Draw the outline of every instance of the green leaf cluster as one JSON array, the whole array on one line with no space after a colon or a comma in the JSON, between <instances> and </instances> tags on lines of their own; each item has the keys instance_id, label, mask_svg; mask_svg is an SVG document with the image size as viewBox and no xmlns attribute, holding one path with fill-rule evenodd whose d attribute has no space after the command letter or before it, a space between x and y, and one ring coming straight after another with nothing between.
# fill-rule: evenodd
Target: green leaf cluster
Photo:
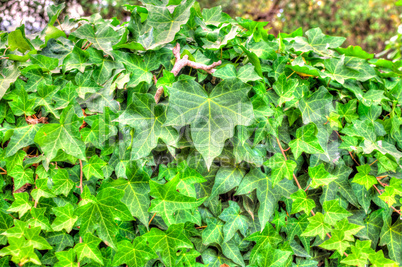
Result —
<instances>
[{"instance_id":1,"label":"green leaf cluster","mask_svg":"<svg viewBox=\"0 0 402 267\"><path fill-rule=\"evenodd\" d=\"M231 18L219 8L203 9L194 0L162 1L146 0L143 6L125 5L131 14L130 21L104 20L99 14L79 19L59 18L63 5L48 8L49 26L35 36L25 36L24 24L10 33L0 33L0 173L0 266L11 266L228 266L402 266L402 225L401 221L402 173L402 83L400 63L370 57L360 48L341 48L345 38L326 35L318 28L274 36L265 28L266 23ZM176 66L187 59L193 62L192 66ZM214 69L205 67L215 62Z\"/></svg>"}]
</instances>

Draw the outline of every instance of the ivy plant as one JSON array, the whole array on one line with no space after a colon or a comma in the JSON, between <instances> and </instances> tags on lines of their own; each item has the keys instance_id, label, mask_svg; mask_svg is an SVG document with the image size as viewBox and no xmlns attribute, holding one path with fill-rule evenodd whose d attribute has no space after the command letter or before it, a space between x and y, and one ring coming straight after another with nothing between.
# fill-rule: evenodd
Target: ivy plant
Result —
<instances>
[{"instance_id":1,"label":"ivy plant","mask_svg":"<svg viewBox=\"0 0 402 267\"><path fill-rule=\"evenodd\" d=\"M41 32L27 36L23 24L11 32L0 32L0 266L337 266L402 266L402 231L401 208L402 186L402 79L401 62L375 58L357 46L341 47L346 38L326 35L319 28L272 35L262 22L231 18L218 7L203 10L195 0L166 1L144 0L143 6L125 5L131 16L129 21L106 20L97 14L76 19L58 17L65 5L47 7L49 23Z\"/></svg>"}]
</instances>

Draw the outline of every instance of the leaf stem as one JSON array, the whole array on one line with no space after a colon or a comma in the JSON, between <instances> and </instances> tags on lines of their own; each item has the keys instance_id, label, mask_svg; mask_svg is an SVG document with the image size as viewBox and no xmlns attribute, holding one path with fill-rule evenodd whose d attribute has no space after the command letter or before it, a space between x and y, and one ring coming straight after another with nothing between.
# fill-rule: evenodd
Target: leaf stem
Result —
<instances>
[{"instance_id":1,"label":"leaf stem","mask_svg":"<svg viewBox=\"0 0 402 267\"><path fill-rule=\"evenodd\" d=\"M154 213L148 224L149 226L156 215L156 213Z\"/></svg>"}]
</instances>

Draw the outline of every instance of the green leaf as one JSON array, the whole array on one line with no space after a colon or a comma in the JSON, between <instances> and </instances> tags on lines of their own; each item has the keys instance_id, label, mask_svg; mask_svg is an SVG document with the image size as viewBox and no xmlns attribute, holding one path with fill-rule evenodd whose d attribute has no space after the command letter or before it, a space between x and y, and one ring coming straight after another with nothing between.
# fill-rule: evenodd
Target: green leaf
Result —
<instances>
[{"instance_id":1,"label":"green leaf","mask_svg":"<svg viewBox=\"0 0 402 267\"><path fill-rule=\"evenodd\" d=\"M267 161L263 164L272 169L271 172L271 176L273 180L273 186L279 182L284 178L291 180L293 179L293 173L295 169L297 166L296 162L295 162L291 160L285 160L284 156L280 153L277 153Z\"/></svg>"},{"instance_id":2,"label":"green leaf","mask_svg":"<svg viewBox=\"0 0 402 267\"><path fill-rule=\"evenodd\" d=\"M36 188L30 192L33 198L36 202L39 202L42 197L45 198L52 198L56 196L50 191L50 190L47 184L48 183L48 179L47 178L43 179L37 179L35 182Z\"/></svg>"},{"instance_id":3,"label":"green leaf","mask_svg":"<svg viewBox=\"0 0 402 267\"><path fill-rule=\"evenodd\" d=\"M70 176L67 170L59 168L56 173L52 178L53 184L51 189L54 194L57 195L62 194L67 197L72 189L74 188L75 184L69 177Z\"/></svg>"},{"instance_id":4,"label":"green leaf","mask_svg":"<svg viewBox=\"0 0 402 267\"><path fill-rule=\"evenodd\" d=\"M392 224L392 218L388 212L383 212L384 225L381 230L380 239L380 246L388 245L387 246L390 258L400 264L402 263L402 224L401 220L398 220Z\"/></svg>"},{"instance_id":5,"label":"green leaf","mask_svg":"<svg viewBox=\"0 0 402 267\"><path fill-rule=\"evenodd\" d=\"M342 37L334 37L323 34L320 28L314 28L314 29L307 30L305 34L308 38L302 37L294 37L295 42L292 47L297 51L306 52L312 51L318 54L327 56L334 54L329 48L337 48L347 39Z\"/></svg>"},{"instance_id":6,"label":"green leaf","mask_svg":"<svg viewBox=\"0 0 402 267\"><path fill-rule=\"evenodd\" d=\"M135 238L132 243L126 240L123 240L118 243L118 251L114 257L113 262L114 265L119 265L126 264L129 266L144 266L149 260L158 258L158 256L146 243L146 239L141 236Z\"/></svg>"},{"instance_id":7,"label":"green leaf","mask_svg":"<svg viewBox=\"0 0 402 267\"><path fill-rule=\"evenodd\" d=\"M149 209L149 212L157 213L161 215L168 226L174 223L173 213L180 210L184 210L193 209L199 206L203 203L206 198L207 197L198 199L191 197L178 192L177 187L180 181L180 176L176 176L171 180L163 185L151 180L149 181L150 189L150 195L154 198L151 202L151 205Z\"/></svg>"},{"instance_id":8,"label":"green leaf","mask_svg":"<svg viewBox=\"0 0 402 267\"><path fill-rule=\"evenodd\" d=\"M74 214L78 216L78 223L80 226L80 235L84 236L87 232L92 233L96 230L97 234L101 240L105 241L113 248L117 248L117 244L116 235L118 228L114 220L114 219L118 219L122 221L129 221L133 219L130 212L125 205L120 201L124 194L122 190L111 188L106 188L100 191L95 198L89 191L88 187L85 187L79 207L75 210Z\"/></svg>"},{"instance_id":9,"label":"green leaf","mask_svg":"<svg viewBox=\"0 0 402 267\"><path fill-rule=\"evenodd\" d=\"M107 163L105 162L96 155L90 158L89 161L84 163L82 170L84 174L88 181L91 177L99 178L103 178L103 173L102 169Z\"/></svg>"},{"instance_id":10,"label":"green leaf","mask_svg":"<svg viewBox=\"0 0 402 267\"><path fill-rule=\"evenodd\" d=\"M293 201L292 205L292 209L291 214L293 214L303 211L307 214L309 214L312 209L316 206L314 200L310 199L308 199L306 194L304 190L300 189L295 193L294 193L289 197L291 197Z\"/></svg>"},{"instance_id":11,"label":"green leaf","mask_svg":"<svg viewBox=\"0 0 402 267\"><path fill-rule=\"evenodd\" d=\"M320 153L324 153L324 151L319 142L317 136L316 138L317 127L313 124L309 124L297 129L296 134L296 139L292 140L289 144L295 157L295 159L298 159L303 152L311 154Z\"/></svg>"},{"instance_id":12,"label":"green leaf","mask_svg":"<svg viewBox=\"0 0 402 267\"><path fill-rule=\"evenodd\" d=\"M249 222L248 218L240 213L240 209L239 205L235 202L231 201L229 201L229 207L223 210L221 214L219 216L220 219L226 222L223 228L224 238L223 242L227 242L227 241L231 240L235 233L235 232L239 230L243 235L246 235L246 232L248 228Z\"/></svg>"},{"instance_id":13,"label":"green leaf","mask_svg":"<svg viewBox=\"0 0 402 267\"><path fill-rule=\"evenodd\" d=\"M162 231L157 228L153 228L142 236L148 241L149 245L154 252L158 253L161 260L165 266L175 266L177 260L177 256L176 254L177 250L192 248L193 246L191 242L187 236L184 228L184 224L176 224L170 226L166 232Z\"/></svg>"},{"instance_id":14,"label":"green leaf","mask_svg":"<svg viewBox=\"0 0 402 267\"><path fill-rule=\"evenodd\" d=\"M325 210L325 216L324 220L325 222L331 224L329 225L334 225L336 222L348 217L352 215L352 214L342 207L340 205L339 200L331 200L329 201L325 201L323 205L323 209Z\"/></svg>"},{"instance_id":15,"label":"green leaf","mask_svg":"<svg viewBox=\"0 0 402 267\"><path fill-rule=\"evenodd\" d=\"M77 255L78 262L81 262L84 258L93 260L93 261L103 265L103 258L101 252L98 247L101 241L102 240L87 232L83 238L83 242L81 243L77 243L74 247L74 251Z\"/></svg>"},{"instance_id":16,"label":"green leaf","mask_svg":"<svg viewBox=\"0 0 402 267\"><path fill-rule=\"evenodd\" d=\"M112 50L112 46L117 43L118 43L120 35L119 31L115 31L112 27L104 25L100 27L95 30L94 27L89 24L84 24L75 31L71 33L72 36L89 41L95 48L101 50L106 54L111 55Z\"/></svg>"},{"instance_id":17,"label":"green leaf","mask_svg":"<svg viewBox=\"0 0 402 267\"><path fill-rule=\"evenodd\" d=\"M20 218L29 210L33 207L33 202L31 201L29 201L29 195L27 192L23 192L23 193L14 194L15 201L13 203L7 210L7 211L14 212L18 212Z\"/></svg>"},{"instance_id":18,"label":"green leaf","mask_svg":"<svg viewBox=\"0 0 402 267\"><path fill-rule=\"evenodd\" d=\"M121 200L128 208L133 216L137 218L146 226L148 225L149 217L148 209L150 205L150 200L149 193L150 189L149 184L149 174L141 167L135 164L131 164L126 170L127 179L117 179L106 185L106 187L111 187L125 191Z\"/></svg>"},{"instance_id":19,"label":"green leaf","mask_svg":"<svg viewBox=\"0 0 402 267\"><path fill-rule=\"evenodd\" d=\"M154 39L153 45L147 49L153 48L166 43L170 43L174 39L175 35L180 29L181 25L186 23L190 16L190 9L194 3L194 0L188 0L184 2L179 4L172 9L166 6L156 5L145 5L148 11L149 17L148 15L147 21L149 26L153 27L154 31L153 33Z\"/></svg>"},{"instance_id":20,"label":"green leaf","mask_svg":"<svg viewBox=\"0 0 402 267\"><path fill-rule=\"evenodd\" d=\"M365 81L370 79L376 77L376 74L374 70L365 60L351 57L345 57L343 54L339 59L333 58L328 59L324 60L325 71L320 74L323 78L327 77L340 83L340 84L344 84L346 79L354 79L360 81Z\"/></svg>"},{"instance_id":21,"label":"green leaf","mask_svg":"<svg viewBox=\"0 0 402 267\"><path fill-rule=\"evenodd\" d=\"M48 161L54 158L60 150L72 156L76 157L80 159L85 160L84 144L81 139L79 133L79 128L82 123L82 119L78 118L73 109L71 105L63 110L63 112L60 117L60 124L56 123L50 123L45 125L41 127L35 136L34 140L40 147L44 153Z\"/></svg>"},{"instance_id":22,"label":"green leaf","mask_svg":"<svg viewBox=\"0 0 402 267\"><path fill-rule=\"evenodd\" d=\"M285 73L282 73L275 82L272 87L279 97L278 104L280 107L283 103L288 102L294 99L295 97L295 91L299 84L297 79L288 79Z\"/></svg>"},{"instance_id":23,"label":"green leaf","mask_svg":"<svg viewBox=\"0 0 402 267\"><path fill-rule=\"evenodd\" d=\"M366 189L368 190L374 185L378 183L377 179L373 176L368 174L371 172L371 167L368 165L357 166L358 173L354 176L352 182L365 186Z\"/></svg>"},{"instance_id":24,"label":"green leaf","mask_svg":"<svg viewBox=\"0 0 402 267\"><path fill-rule=\"evenodd\" d=\"M309 223L307 227L304 231L301 236L316 236L318 235L323 241L326 234L331 231L331 226L324 221L324 216L322 213L318 212L312 217L308 218Z\"/></svg>"},{"instance_id":25,"label":"green leaf","mask_svg":"<svg viewBox=\"0 0 402 267\"><path fill-rule=\"evenodd\" d=\"M79 265L75 262L76 254L75 256L75 251L72 249L65 251L60 251L55 253L56 257L57 257L58 261L55 265L57 267L76 267Z\"/></svg>"},{"instance_id":26,"label":"green leaf","mask_svg":"<svg viewBox=\"0 0 402 267\"><path fill-rule=\"evenodd\" d=\"M14 186L15 190L18 190L19 189L26 184L33 184L34 182L33 178L34 172L29 168L25 169L21 166L16 165L18 166L13 167L11 171L7 174L10 176L14 178Z\"/></svg>"},{"instance_id":27,"label":"green leaf","mask_svg":"<svg viewBox=\"0 0 402 267\"><path fill-rule=\"evenodd\" d=\"M20 72L16 65L10 65L12 66L2 68L2 69L0 72L0 99L2 99L4 95L9 88L12 83L14 83L19 76L20 74Z\"/></svg>"},{"instance_id":28,"label":"green leaf","mask_svg":"<svg viewBox=\"0 0 402 267\"><path fill-rule=\"evenodd\" d=\"M301 99L299 103L299 107L302 114L304 124L308 124L312 122L316 124L321 123L325 123L330 112L332 107L332 101L333 97L332 96L325 87L321 86L319 89L308 97L306 96Z\"/></svg>"},{"instance_id":29,"label":"green leaf","mask_svg":"<svg viewBox=\"0 0 402 267\"><path fill-rule=\"evenodd\" d=\"M233 128L237 125L249 125L253 117L251 104L246 94L250 87L236 79L229 79L223 81L216 86L209 95L198 83L191 81L181 81L177 82L169 89L171 101L169 105L166 125L184 126L190 123L191 127L191 134L195 147L201 154L206 162L208 168L211 166L213 159L221 153L225 140L233 136ZM191 103L188 99L192 99Z\"/></svg>"},{"instance_id":30,"label":"green leaf","mask_svg":"<svg viewBox=\"0 0 402 267\"><path fill-rule=\"evenodd\" d=\"M24 53L32 49L32 45L31 44L25 36L25 33L24 26L20 26L15 30L9 33L8 36L8 48L12 51L18 49L19 52Z\"/></svg>"},{"instance_id":31,"label":"green leaf","mask_svg":"<svg viewBox=\"0 0 402 267\"><path fill-rule=\"evenodd\" d=\"M324 164L320 164L320 165L313 167L309 167L308 169L308 173L312 180L311 185L311 187L316 188L317 188L321 186L328 185L333 181L337 179L337 177L331 174L325 170Z\"/></svg>"},{"instance_id":32,"label":"green leaf","mask_svg":"<svg viewBox=\"0 0 402 267\"><path fill-rule=\"evenodd\" d=\"M221 167L218 171L215 176L214 183L212 190L209 197L211 199L217 196L228 192L239 185L244 175L244 171L238 167Z\"/></svg>"},{"instance_id":33,"label":"green leaf","mask_svg":"<svg viewBox=\"0 0 402 267\"><path fill-rule=\"evenodd\" d=\"M263 261L267 259L267 255L263 255L272 247L276 247L282 241L282 237L278 234L270 223L267 223L262 232L256 232L246 238L246 240L256 242L256 243L251 251L250 260L252 264L256 264Z\"/></svg>"},{"instance_id":34,"label":"green leaf","mask_svg":"<svg viewBox=\"0 0 402 267\"><path fill-rule=\"evenodd\" d=\"M207 218L207 227L203 230L202 235L202 241L205 246L209 245L214 243L221 244L223 243L224 237L223 228L225 224L224 222L216 218Z\"/></svg>"},{"instance_id":35,"label":"green leaf","mask_svg":"<svg viewBox=\"0 0 402 267\"><path fill-rule=\"evenodd\" d=\"M129 125L135 129L132 144L132 150L131 159L133 160L145 157L158 145L158 141L159 139L166 143L167 145L172 146L177 143L179 136L177 132L173 127L164 125L166 119L165 106L156 104L153 96L149 94L134 93L132 97L132 102L128 108L123 112L117 120L124 125Z\"/></svg>"},{"instance_id":36,"label":"green leaf","mask_svg":"<svg viewBox=\"0 0 402 267\"><path fill-rule=\"evenodd\" d=\"M330 238L322 243L320 246L321 247L325 249L331 250L335 250L341 254L342 255L350 245L349 242L345 241L344 238L344 234L340 232L336 231L337 232L333 232L331 238Z\"/></svg>"},{"instance_id":37,"label":"green leaf","mask_svg":"<svg viewBox=\"0 0 402 267\"><path fill-rule=\"evenodd\" d=\"M55 231L60 231L63 229L65 229L67 233L70 233L74 225L78 218L78 216L74 215L74 207L69 203L62 207L56 207L52 208L53 211L56 216L56 218L53 222L51 228Z\"/></svg>"}]
</instances>

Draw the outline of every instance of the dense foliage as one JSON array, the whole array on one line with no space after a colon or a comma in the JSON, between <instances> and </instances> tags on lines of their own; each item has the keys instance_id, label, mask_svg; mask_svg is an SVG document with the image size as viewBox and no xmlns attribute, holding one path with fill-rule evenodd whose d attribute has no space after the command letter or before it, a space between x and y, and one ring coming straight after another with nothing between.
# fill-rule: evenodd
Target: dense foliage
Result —
<instances>
[{"instance_id":1,"label":"dense foliage","mask_svg":"<svg viewBox=\"0 0 402 267\"><path fill-rule=\"evenodd\" d=\"M271 28L270 33L277 35L280 32L291 32L300 27L307 29L318 27L328 34L346 37L345 45L359 45L365 50L375 54L385 50L385 42L397 33L397 26L402 22L399 16L402 7L395 7L395 0L270 0L266 1L260 0L199 0L201 7L213 7L221 4L223 11L234 17L242 17L258 21L264 21L269 22L265 28ZM10 25L18 26L21 20L24 20L27 33L39 31L45 27L48 21L45 7L52 3L58 4L65 3L66 7L62 12L62 16L66 15L75 17L79 15L88 16L98 12L104 18L116 18L124 22L130 17L130 13L125 10L125 4L136 5L140 4L140 0L34 0L0 0L0 30L15 29Z\"/></svg>"},{"instance_id":2,"label":"dense foliage","mask_svg":"<svg viewBox=\"0 0 402 267\"><path fill-rule=\"evenodd\" d=\"M328 36L318 28L273 36L264 29L266 23L231 18L218 7L202 10L194 0L169 1L146 0L143 6L126 6L132 16L128 23L103 19L98 15L77 19L57 19L64 5L48 7L49 25L41 32L29 39L25 34L24 25L9 33L0 33L0 142L0 193L0 265L39 266L348 266L397 266L402 264L401 175L402 153L401 112L402 96L401 63L377 59L357 46L341 48L346 38Z\"/></svg>"}]
</instances>

